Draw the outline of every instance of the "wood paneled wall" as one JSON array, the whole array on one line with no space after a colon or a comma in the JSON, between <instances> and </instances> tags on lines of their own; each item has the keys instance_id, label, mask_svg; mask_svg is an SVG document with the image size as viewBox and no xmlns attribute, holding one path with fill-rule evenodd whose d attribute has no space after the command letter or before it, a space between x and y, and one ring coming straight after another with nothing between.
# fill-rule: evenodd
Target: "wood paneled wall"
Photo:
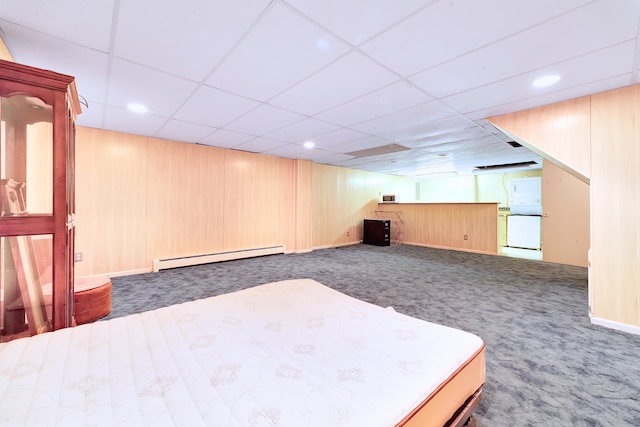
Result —
<instances>
[{"instance_id":1,"label":"wood paneled wall","mask_svg":"<svg viewBox=\"0 0 640 427\"><path fill-rule=\"evenodd\" d=\"M224 220L221 224L224 230L224 251L272 246L285 243L288 227L296 225L292 222L294 209L292 194L293 188L290 184L294 181L294 162L290 160L274 157L257 155L250 153L229 150L225 152L224 187L224 198L218 203L224 214ZM284 201L288 202L286 206L282 205Z\"/></svg>"},{"instance_id":2,"label":"wood paneled wall","mask_svg":"<svg viewBox=\"0 0 640 427\"><path fill-rule=\"evenodd\" d=\"M296 161L249 153L124 134L80 127L77 132L76 170L77 218L76 252L83 252L83 261L76 263L76 275L121 274L150 271L153 260L279 245L284 245L288 251L310 250L310 232L297 232L297 212L301 212L300 218L305 218L304 213L296 210L297 192ZM300 190L303 195L310 193L310 187ZM308 172L304 181L310 185Z\"/></svg>"},{"instance_id":3,"label":"wood paneled wall","mask_svg":"<svg viewBox=\"0 0 640 427\"><path fill-rule=\"evenodd\" d=\"M591 190L592 238L592 290L592 309L594 316L640 327L640 127L640 86L633 86L592 96L591 146L592 160Z\"/></svg>"},{"instance_id":4,"label":"wood paneled wall","mask_svg":"<svg viewBox=\"0 0 640 427\"><path fill-rule=\"evenodd\" d=\"M415 191L415 182L411 179L317 164L304 160L295 160L80 127L77 132L76 163L77 223L76 252L82 252L83 261L76 263L76 275L127 274L151 271L153 260L282 245L288 252L305 252L313 249L359 243L362 238L362 219L373 217L381 193L410 193Z\"/></svg>"},{"instance_id":5,"label":"wood paneled wall","mask_svg":"<svg viewBox=\"0 0 640 427\"><path fill-rule=\"evenodd\" d=\"M223 207L228 198L232 199L225 190L225 180L228 172L225 167L225 154L222 150L193 144L181 144L170 141L148 138L147 171L146 175L147 189L145 193L147 206L146 223L146 252L151 256L146 261L180 256L211 253L225 250L223 230L227 227ZM242 186L243 182L239 181L240 191L245 190ZM242 209L234 202L234 209Z\"/></svg>"},{"instance_id":6,"label":"wood paneled wall","mask_svg":"<svg viewBox=\"0 0 640 427\"><path fill-rule=\"evenodd\" d=\"M386 204L380 203L377 209L390 213L384 217L396 222L396 212L403 221L401 228L401 241L409 244L482 253L497 254L498 248L497 234L498 208L497 203L414 203Z\"/></svg>"},{"instance_id":7,"label":"wood paneled wall","mask_svg":"<svg viewBox=\"0 0 640 427\"><path fill-rule=\"evenodd\" d=\"M8 61L14 62L13 58L2 38L1 36L0 39L0 59Z\"/></svg>"},{"instance_id":8,"label":"wood paneled wall","mask_svg":"<svg viewBox=\"0 0 640 427\"><path fill-rule=\"evenodd\" d=\"M489 119L490 122L496 125L520 143L583 181L588 183L590 177L591 161L589 142L590 138L590 96L572 100Z\"/></svg>"},{"instance_id":9,"label":"wood paneled wall","mask_svg":"<svg viewBox=\"0 0 640 427\"><path fill-rule=\"evenodd\" d=\"M552 158L553 163L562 162L564 168L571 169L590 179L591 243L591 255L589 277L590 306L594 322L620 328L631 327L637 334L640 330L640 196L640 91L639 86L631 86L555 105L490 119L513 134L529 139L529 143L540 148L545 158ZM557 123L560 127L549 126L549 123Z\"/></svg>"},{"instance_id":10,"label":"wood paneled wall","mask_svg":"<svg viewBox=\"0 0 640 427\"><path fill-rule=\"evenodd\" d=\"M146 250L147 194L147 138L132 135L79 127L76 134L76 234L75 251L83 254L83 261L75 264L76 276L108 273L141 271L150 266L147 262Z\"/></svg>"},{"instance_id":11,"label":"wood paneled wall","mask_svg":"<svg viewBox=\"0 0 640 427\"><path fill-rule=\"evenodd\" d=\"M311 161L305 160L295 160L296 170L296 177L293 197L295 198L295 215L294 219L298 226L294 229L290 227L290 240L296 243L294 247L298 248L298 252L307 250L310 251L313 246L312 234L313 214L313 165Z\"/></svg>"},{"instance_id":12,"label":"wood paneled wall","mask_svg":"<svg viewBox=\"0 0 640 427\"><path fill-rule=\"evenodd\" d=\"M404 195L415 194L415 180L401 177L318 164L313 163L313 220L312 231L314 248L331 247L359 243L362 239L363 227L363 218L377 218L375 213L382 194L395 194Z\"/></svg>"},{"instance_id":13,"label":"wood paneled wall","mask_svg":"<svg viewBox=\"0 0 640 427\"><path fill-rule=\"evenodd\" d=\"M542 205L543 209L542 228L543 256L544 261L584 267L588 267L588 253L590 246L590 186L545 159L542 176Z\"/></svg>"}]
</instances>

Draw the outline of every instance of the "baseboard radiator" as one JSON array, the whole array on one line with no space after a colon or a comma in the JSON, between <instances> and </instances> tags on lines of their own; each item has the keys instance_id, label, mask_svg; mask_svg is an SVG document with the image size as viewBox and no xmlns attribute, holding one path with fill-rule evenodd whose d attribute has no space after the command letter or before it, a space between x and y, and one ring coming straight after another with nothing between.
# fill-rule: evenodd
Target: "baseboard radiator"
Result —
<instances>
[{"instance_id":1,"label":"baseboard radiator","mask_svg":"<svg viewBox=\"0 0 640 427\"><path fill-rule=\"evenodd\" d=\"M197 255L172 258L153 260L153 271L156 272L165 269L190 266L225 261L248 258L268 255L281 254L285 252L285 247L282 245L278 246L274 246L241 250Z\"/></svg>"}]
</instances>

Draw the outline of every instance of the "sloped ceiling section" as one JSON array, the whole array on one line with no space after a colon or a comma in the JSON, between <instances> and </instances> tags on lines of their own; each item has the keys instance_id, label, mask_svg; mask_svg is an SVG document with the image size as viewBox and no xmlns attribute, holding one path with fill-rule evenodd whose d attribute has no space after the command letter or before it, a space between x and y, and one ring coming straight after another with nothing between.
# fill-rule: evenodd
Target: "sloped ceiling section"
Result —
<instances>
[{"instance_id":1,"label":"sloped ceiling section","mask_svg":"<svg viewBox=\"0 0 640 427\"><path fill-rule=\"evenodd\" d=\"M469 174L478 166L532 162L540 168L541 157L525 148L506 145L510 139L487 122L486 118L638 83L638 31L640 2L636 0L543 0L527 2L507 0L406 0L401 2L390 0L247 0L239 2L220 0L188 0L160 3L149 0L108 0L100 1L0 0L0 33L15 61L76 76L79 92L89 105L78 119L78 125L261 153L404 176L424 176L445 172ZM536 88L532 82L546 74L560 77L554 85ZM362 156L363 151L396 145L406 150ZM147 106L145 114L131 112L126 107L133 102ZM313 149L305 148L304 142L314 142Z\"/></svg>"}]
</instances>

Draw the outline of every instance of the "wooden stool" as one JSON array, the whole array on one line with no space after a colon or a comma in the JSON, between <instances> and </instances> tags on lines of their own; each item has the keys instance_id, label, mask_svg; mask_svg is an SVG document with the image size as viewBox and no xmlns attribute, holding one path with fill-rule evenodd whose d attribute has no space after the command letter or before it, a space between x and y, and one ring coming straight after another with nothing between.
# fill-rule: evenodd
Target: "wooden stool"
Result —
<instances>
[{"instance_id":1,"label":"wooden stool","mask_svg":"<svg viewBox=\"0 0 640 427\"><path fill-rule=\"evenodd\" d=\"M78 325L92 322L101 318L109 314L111 310L111 293L112 285L109 277L105 276L96 276L92 277L79 277L75 278L74 302L75 321Z\"/></svg>"}]
</instances>

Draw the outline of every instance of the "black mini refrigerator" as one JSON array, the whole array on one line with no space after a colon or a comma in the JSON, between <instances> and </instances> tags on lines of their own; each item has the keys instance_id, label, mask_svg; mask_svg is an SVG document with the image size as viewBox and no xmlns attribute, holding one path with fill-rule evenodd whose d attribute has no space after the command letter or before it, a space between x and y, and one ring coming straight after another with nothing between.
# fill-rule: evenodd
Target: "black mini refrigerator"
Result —
<instances>
[{"instance_id":1,"label":"black mini refrigerator","mask_svg":"<svg viewBox=\"0 0 640 427\"><path fill-rule=\"evenodd\" d=\"M390 220L380 219L364 219L363 242L365 244L380 246L390 246Z\"/></svg>"}]
</instances>

